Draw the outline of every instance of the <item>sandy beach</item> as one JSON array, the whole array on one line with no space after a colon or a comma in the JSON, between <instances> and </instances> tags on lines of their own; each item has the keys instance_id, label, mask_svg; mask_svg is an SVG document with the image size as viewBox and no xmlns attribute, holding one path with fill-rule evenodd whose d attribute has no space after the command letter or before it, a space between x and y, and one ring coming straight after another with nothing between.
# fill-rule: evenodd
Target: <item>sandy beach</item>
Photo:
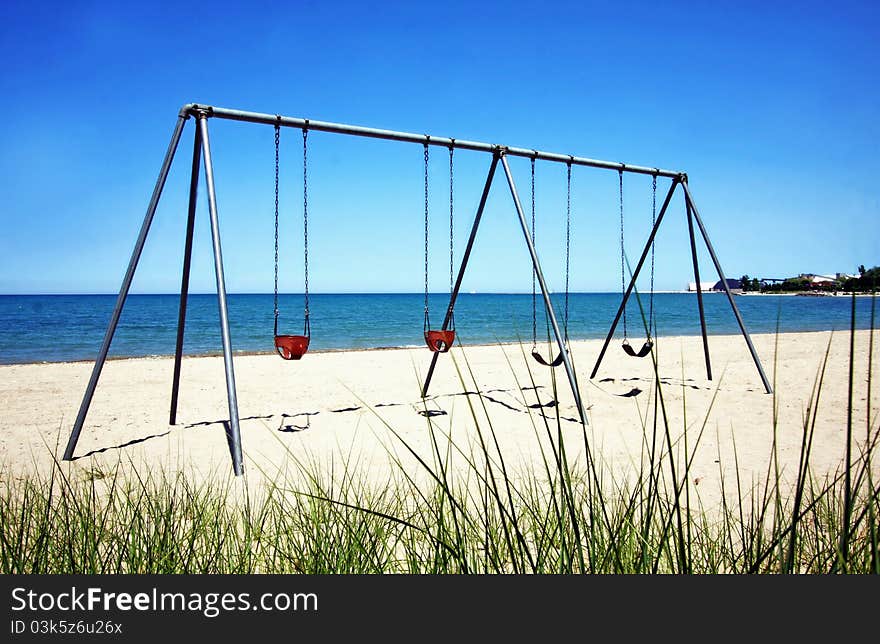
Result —
<instances>
[{"instance_id":1,"label":"sandy beach","mask_svg":"<svg viewBox=\"0 0 880 644\"><path fill-rule=\"evenodd\" d=\"M420 383L431 358L426 348L310 353L298 362L286 362L273 355L236 355L235 366L247 480L250 484L302 460L338 467L345 461L376 482L387 480L398 457L408 468L416 463L402 442L430 461L429 419L466 454L477 438L476 427L494 429L503 458L513 471L538 464L547 441L542 412L557 432L552 377L558 378L560 426L572 462L584 456L584 440L573 399L562 367L553 373L522 354L531 348L512 345L458 347L441 356L427 401L420 398ZM815 383L828 348L828 362L819 401L811 463L819 476L839 469L845 455L850 333L816 332L752 337L769 378L776 383L776 396L766 394L741 336L710 336L714 381L706 380L700 337L661 338L657 344L663 403L677 451L684 449L685 427L689 449L697 449L690 477L704 502L719 498L721 476L732 475L737 465L745 485L765 477L773 442L774 401L778 416L778 452L784 480L790 480L796 472L804 420ZM232 472L224 425L228 415L222 357L187 357L183 362L178 425L168 425L172 358L117 359L107 362L72 463L62 465L82 477L122 464L127 469L225 477ZM47 470L62 453L91 370L90 362L0 366L0 455L4 477L21 476L34 469ZM592 452L618 476L635 470L651 438L654 375L651 360L627 357L614 341L595 380L587 378L602 344L598 341L573 342L572 354L590 422L586 432ZM868 331L858 331L855 340L853 415L855 454L867 435L866 412L880 408L877 385L868 400ZM873 361L873 383L880 381L880 360ZM880 334L874 332L875 345L880 347Z\"/></svg>"}]
</instances>

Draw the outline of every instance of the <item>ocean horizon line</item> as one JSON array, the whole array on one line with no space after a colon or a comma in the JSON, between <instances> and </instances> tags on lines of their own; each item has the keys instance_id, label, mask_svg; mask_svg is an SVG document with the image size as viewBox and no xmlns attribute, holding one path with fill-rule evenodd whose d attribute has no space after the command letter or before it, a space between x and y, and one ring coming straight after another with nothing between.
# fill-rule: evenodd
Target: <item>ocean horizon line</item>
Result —
<instances>
[{"instance_id":1,"label":"ocean horizon line","mask_svg":"<svg viewBox=\"0 0 880 644\"><path fill-rule=\"evenodd\" d=\"M28 293L0 293L0 297L68 297L72 296L95 297L111 296L118 297L118 292L30 292ZM310 291L309 296L327 296L376 295L387 296L392 295L423 296L425 291ZM531 291L487 291L461 290L457 295L526 295L531 296ZM164 297L181 295L177 292L129 292L127 296L160 296ZM606 291L569 291L569 295L620 295L619 291ZM227 296L240 295L271 296L274 292L236 291L227 291ZM697 292L684 290L655 290L653 294L688 294ZM208 292L189 292L189 295L196 295L217 296L216 290ZM303 291L279 291L279 295L303 295ZM429 295L448 295L450 291L429 291ZM565 294L565 291L550 290L551 294ZM711 294L716 292L704 290L703 294ZM650 290L638 291L645 294L650 294ZM538 295L542 294L537 290Z\"/></svg>"}]
</instances>

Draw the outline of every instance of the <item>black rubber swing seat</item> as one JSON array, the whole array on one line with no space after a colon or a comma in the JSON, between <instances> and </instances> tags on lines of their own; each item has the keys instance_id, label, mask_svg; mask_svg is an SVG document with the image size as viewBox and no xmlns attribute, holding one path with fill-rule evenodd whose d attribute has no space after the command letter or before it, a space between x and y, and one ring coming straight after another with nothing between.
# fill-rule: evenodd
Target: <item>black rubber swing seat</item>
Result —
<instances>
[{"instance_id":1,"label":"black rubber swing seat","mask_svg":"<svg viewBox=\"0 0 880 644\"><path fill-rule=\"evenodd\" d=\"M632 357L643 358L650 354L653 344L650 340L646 341L640 350L637 353L628 342L629 341L624 340L622 347L625 352L628 355Z\"/></svg>"},{"instance_id":2,"label":"black rubber swing seat","mask_svg":"<svg viewBox=\"0 0 880 644\"><path fill-rule=\"evenodd\" d=\"M554 360L548 362L538 351L534 350L531 353L532 357L540 364L546 366L553 367L557 367L564 362L564 356L561 351Z\"/></svg>"}]
</instances>

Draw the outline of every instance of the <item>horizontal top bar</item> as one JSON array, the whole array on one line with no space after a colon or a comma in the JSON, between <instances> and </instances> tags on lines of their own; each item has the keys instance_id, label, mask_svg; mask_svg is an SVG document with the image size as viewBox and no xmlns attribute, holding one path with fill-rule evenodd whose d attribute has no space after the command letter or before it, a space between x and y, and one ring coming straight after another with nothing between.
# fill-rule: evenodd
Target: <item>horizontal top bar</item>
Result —
<instances>
[{"instance_id":1,"label":"horizontal top bar","mask_svg":"<svg viewBox=\"0 0 880 644\"><path fill-rule=\"evenodd\" d=\"M606 161L520 148L420 134L402 132L268 114L235 110L199 104L187 104L180 111L181 116L196 116L201 113L209 117L271 125L275 125L381 139L408 142L491 153L502 152L509 156L515 156L632 173L682 179L686 174L681 172Z\"/></svg>"}]
</instances>

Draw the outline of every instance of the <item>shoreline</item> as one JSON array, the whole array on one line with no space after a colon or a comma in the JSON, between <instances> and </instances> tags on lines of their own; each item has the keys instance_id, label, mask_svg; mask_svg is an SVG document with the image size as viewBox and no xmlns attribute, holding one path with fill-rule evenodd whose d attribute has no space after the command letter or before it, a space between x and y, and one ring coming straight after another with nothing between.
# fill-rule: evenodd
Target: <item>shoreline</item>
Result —
<instances>
[{"instance_id":1,"label":"shoreline","mask_svg":"<svg viewBox=\"0 0 880 644\"><path fill-rule=\"evenodd\" d=\"M391 346L317 349L310 349L306 355L364 353L428 349L424 344ZM0 363L0 369L21 366L72 365L94 364L97 358L85 359L73 360ZM115 362L139 360L169 360L174 358L174 354L150 354L118 356L107 356L106 362ZM755 338L765 336L788 336L805 334L846 333L849 329L836 330L830 329L817 330L787 331L776 333L749 333L750 337ZM492 347L530 346L530 342L511 341L507 342L481 343L455 345L455 349L481 349ZM274 356L277 352L273 350L250 351L246 350L233 350L233 359L243 357ZM225 355L221 350L204 353L184 353L181 359L221 358ZM665 341L681 341L686 339L701 338L698 334L658 336L658 343ZM710 343L715 339L743 338L740 333L726 333L724 334L708 334L707 338ZM572 345L605 341L604 337L569 339ZM609 344L609 348L622 341L616 333ZM546 341L539 341L538 345L547 346ZM868 331L869 329L856 328L857 331Z\"/></svg>"},{"instance_id":2,"label":"shoreline","mask_svg":"<svg viewBox=\"0 0 880 644\"><path fill-rule=\"evenodd\" d=\"M40 303L27 304L29 296L0 307L0 364L52 364L93 361L98 354L105 325L101 306L87 297L64 306L53 306L50 296ZM330 297L312 337L310 352L375 351L424 346L420 321L410 316L410 305L394 304L388 299L346 301L343 295L337 303ZM798 293L747 293L738 301L748 330L755 333L809 332L843 328L849 325L851 302L856 302L858 328L868 328L875 295L859 295L850 301L846 295L798 297ZM164 357L174 354L175 342L173 320L179 314L177 296L150 295L131 304L125 323L120 327L112 345L109 360L143 357ZM510 299L475 298L468 306L457 307L462 315L459 333L461 340L478 344L530 341L528 294ZM248 301L249 294L236 304L233 334L234 355L257 355L274 351L271 335L271 321L262 324L263 307ZM575 306L569 337L580 340L604 339L620 300L619 294L584 294L583 308ZM669 302L658 306L657 329L660 337L700 335L695 299L684 292L658 293L658 298ZM213 297L190 307L199 323L188 324L184 349L187 356L219 356L221 347L217 337ZM725 294L708 292L705 300L708 330L714 334L735 334L739 332ZM372 313L381 314L388 305L393 313L388 324L368 329L351 317L352 304L362 305ZM154 305L153 298L161 299L161 305ZM56 333L59 327L66 329L63 335Z\"/></svg>"}]
</instances>

